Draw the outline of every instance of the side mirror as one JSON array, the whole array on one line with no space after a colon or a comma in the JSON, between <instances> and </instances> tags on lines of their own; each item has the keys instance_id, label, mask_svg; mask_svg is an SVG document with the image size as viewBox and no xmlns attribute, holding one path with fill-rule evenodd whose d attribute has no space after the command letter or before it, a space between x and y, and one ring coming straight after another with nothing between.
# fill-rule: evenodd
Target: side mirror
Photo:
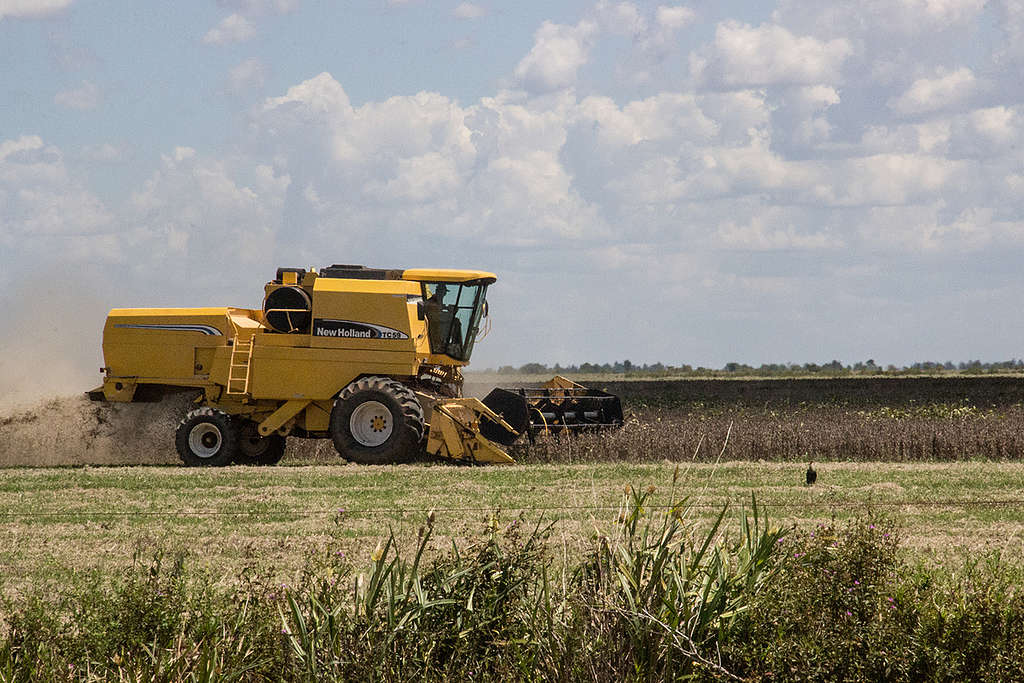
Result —
<instances>
[{"instance_id":1,"label":"side mirror","mask_svg":"<svg viewBox=\"0 0 1024 683\"><path fill-rule=\"evenodd\" d=\"M417 316L418 320L422 321L426 319L424 303L421 299L417 304Z\"/></svg>"}]
</instances>

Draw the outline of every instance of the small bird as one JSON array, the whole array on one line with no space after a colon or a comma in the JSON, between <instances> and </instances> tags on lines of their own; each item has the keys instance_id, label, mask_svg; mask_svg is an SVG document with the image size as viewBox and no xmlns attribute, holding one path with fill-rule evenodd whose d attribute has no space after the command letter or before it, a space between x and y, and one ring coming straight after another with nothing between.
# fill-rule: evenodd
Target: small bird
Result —
<instances>
[{"instance_id":1,"label":"small bird","mask_svg":"<svg viewBox=\"0 0 1024 683\"><path fill-rule=\"evenodd\" d=\"M817 477L817 473L813 467L813 462L809 462L807 471L806 472L806 485L811 486L816 482Z\"/></svg>"}]
</instances>

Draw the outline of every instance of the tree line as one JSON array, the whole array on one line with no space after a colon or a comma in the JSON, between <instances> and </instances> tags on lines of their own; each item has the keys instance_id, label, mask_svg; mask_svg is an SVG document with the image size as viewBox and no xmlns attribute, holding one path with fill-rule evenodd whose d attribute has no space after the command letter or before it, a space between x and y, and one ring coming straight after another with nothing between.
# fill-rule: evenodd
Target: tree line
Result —
<instances>
[{"instance_id":1,"label":"tree line","mask_svg":"<svg viewBox=\"0 0 1024 683\"><path fill-rule=\"evenodd\" d=\"M860 376L938 374L990 374L1024 372L1024 360L1016 359L993 362L974 360L955 362L922 361L903 366L878 364L874 359L847 364L835 359L826 363L773 363L756 366L737 362L728 362L722 368L695 367L689 364L672 365L659 362L651 364L634 364L629 359L607 363L585 363L564 365L557 363L552 366L537 362L530 362L519 366L505 365L486 371L504 374L537 375L564 374L614 374L643 377L786 377L816 375L827 376Z\"/></svg>"}]
</instances>

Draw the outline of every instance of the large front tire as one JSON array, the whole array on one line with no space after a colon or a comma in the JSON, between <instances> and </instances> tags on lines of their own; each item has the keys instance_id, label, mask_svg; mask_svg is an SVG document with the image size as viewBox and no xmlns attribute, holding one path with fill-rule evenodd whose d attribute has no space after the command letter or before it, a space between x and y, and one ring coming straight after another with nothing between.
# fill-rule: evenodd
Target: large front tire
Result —
<instances>
[{"instance_id":1,"label":"large front tire","mask_svg":"<svg viewBox=\"0 0 1024 683\"><path fill-rule=\"evenodd\" d=\"M417 455L424 431L424 411L412 390L399 382L386 377L370 376L352 382L339 394L331 414L330 427L332 439L339 454L347 460L361 464L377 465L408 462Z\"/></svg>"},{"instance_id":2,"label":"large front tire","mask_svg":"<svg viewBox=\"0 0 1024 683\"><path fill-rule=\"evenodd\" d=\"M238 449L238 434L230 416L210 407L202 407L190 411L177 427L175 440L177 451L185 466L227 466L235 459Z\"/></svg>"}]
</instances>

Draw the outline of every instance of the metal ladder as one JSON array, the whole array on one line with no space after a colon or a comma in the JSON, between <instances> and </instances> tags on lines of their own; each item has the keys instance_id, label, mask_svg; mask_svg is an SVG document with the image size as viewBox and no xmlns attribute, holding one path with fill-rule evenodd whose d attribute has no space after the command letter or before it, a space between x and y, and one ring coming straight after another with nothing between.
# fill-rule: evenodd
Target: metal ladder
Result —
<instances>
[{"instance_id":1,"label":"metal ladder","mask_svg":"<svg viewBox=\"0 0 1024 683\"><path fill-rule=\"evenodd\" d=\"M227 395L245 395L249 393L249 385L253 350L255 335L251 335L243 340L237 327L231 353L226 391Z\"/></svg>"}]
</instances>

